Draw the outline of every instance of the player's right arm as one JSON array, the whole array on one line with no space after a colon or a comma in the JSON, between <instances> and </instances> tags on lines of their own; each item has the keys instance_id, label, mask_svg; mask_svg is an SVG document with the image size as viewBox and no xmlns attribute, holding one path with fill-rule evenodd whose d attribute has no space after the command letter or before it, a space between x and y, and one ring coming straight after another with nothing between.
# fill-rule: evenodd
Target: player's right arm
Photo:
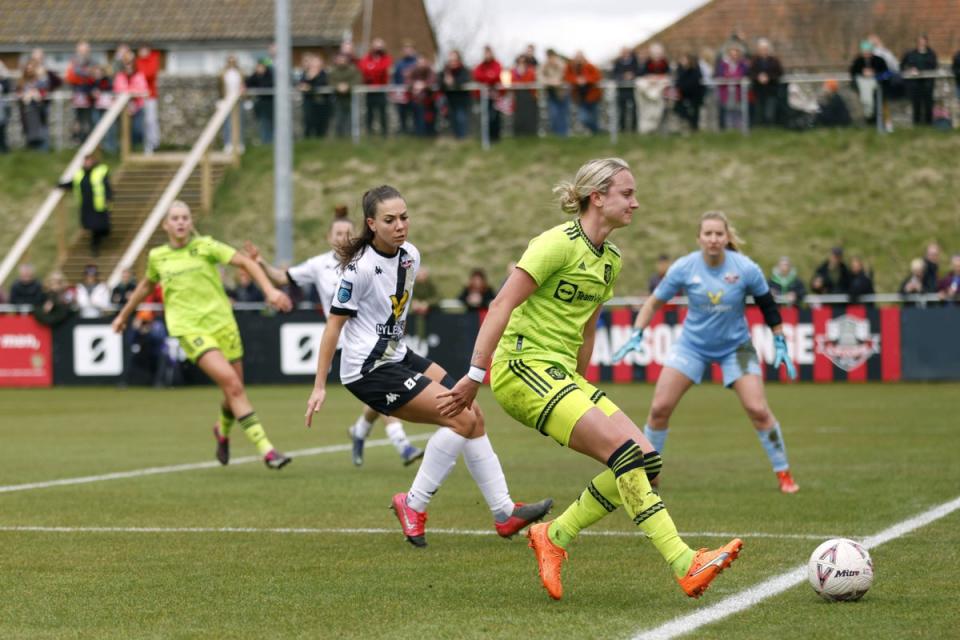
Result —
<instances>
[{"instance_id":1,"label":"player's right arm","mask_svg":"<svg viewBox=\"0 0 960 640\"><path fill-rule=\"evenodd\" d=\"M349 317L345 315L331 314L328 318L319 349L316 378L314 387L308 400L305 418L305 426L309 428L312 424L313 415L319 411L324 402L326 381L339 340L342 329Z\"/></svg>"},{"instance_id":2,"label":"player's right arm","mask_svg":"<svg viewBox=\"0 0 960 640\"><path fill-rule=\"evenodd\" d=\"M129 316L142 301L155 289L156 283L148 278L145 278L139 282L126 303L115 318L111 324L112 330L116 333L121 333L126 327Z\"/></svg>"}]
</instances>

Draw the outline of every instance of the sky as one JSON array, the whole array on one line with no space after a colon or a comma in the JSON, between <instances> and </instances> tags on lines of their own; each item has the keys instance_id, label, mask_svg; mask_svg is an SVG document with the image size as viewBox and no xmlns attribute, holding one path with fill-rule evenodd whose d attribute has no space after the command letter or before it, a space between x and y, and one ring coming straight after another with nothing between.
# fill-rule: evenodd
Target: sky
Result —
<instances>
[{"instance_id":1,"label":"sky","mask_svg":"<svg viewBox=\"0 0 960 640\"><path fill-rule=\"evenodd\" d=\"M441 54L454 47L462 49L468 64L478 62L484 44L490 43L501 62L510 60L522 51L527 44L535 44L538 58L543 59L546 48L551 47L566 55L582 49L589 60L600 63L613 59L623 45L636 44L700 6L706 4L707 0L424 0L433 21Z\"/></svg>"}]
</instances>

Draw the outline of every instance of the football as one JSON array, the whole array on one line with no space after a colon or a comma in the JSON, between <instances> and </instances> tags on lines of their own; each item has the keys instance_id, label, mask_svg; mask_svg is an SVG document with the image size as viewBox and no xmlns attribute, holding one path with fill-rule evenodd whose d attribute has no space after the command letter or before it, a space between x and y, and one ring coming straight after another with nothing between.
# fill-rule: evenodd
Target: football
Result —
<instances>
[{"instance_id":1,"label":"football","mask_svg":"<svg viewBox=\"0 0 960 640\"><path fill-rule=\"evenodd\" d=\"M854 601L860 599L871 587L874 575L872 559L866 549L856 542L842 538L836 538L827 541L818 546L811 555L808 565L808 579L815 592L828 601Z\"/></svg>"}]
</instances>

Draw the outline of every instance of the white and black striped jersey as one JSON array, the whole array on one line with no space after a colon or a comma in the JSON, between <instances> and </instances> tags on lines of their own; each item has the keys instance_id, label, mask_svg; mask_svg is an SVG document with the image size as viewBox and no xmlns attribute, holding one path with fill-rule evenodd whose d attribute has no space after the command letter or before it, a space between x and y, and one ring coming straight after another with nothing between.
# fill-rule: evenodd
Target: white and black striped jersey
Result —
<instances>
[{"instance_id":1,"label":"white and black striped jersey","mask_svg":"<svg viewBox=\"0 0 960 640\"><path fill-rule=\"evenodd\" d=\"M351 316L344 325L341 342L342 349L340 370L341 380L344 384L356 381L383 364L402 360L407 350L404 340L407 315L411 299L415 276L420 264L420 253L410 242L405 242L394 256L384 255L368 244L362 254L348 265L339 278L331 309L331 314Z\"/></svg>"},{"instance_id":2,"label":"white and black striped jersey","mask_svg":"<svg viewBox=\"0 0 960 640\"><path fill-rule=\"evenodd\" d=\"M292 283L301 288L311 284L316 288L322 307L325 316L329 317L332 303L340 273L339 263L335 251L331 251L313 257L288 269L287 274Z\"/></svg>"}]
</instances>

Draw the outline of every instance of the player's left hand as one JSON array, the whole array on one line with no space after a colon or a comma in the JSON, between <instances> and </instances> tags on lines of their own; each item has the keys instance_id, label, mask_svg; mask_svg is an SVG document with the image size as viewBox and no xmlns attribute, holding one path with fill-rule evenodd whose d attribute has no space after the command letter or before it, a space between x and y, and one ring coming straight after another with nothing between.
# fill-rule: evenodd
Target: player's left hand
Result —
<instances>
[{"instance_id":1,"label":"player's left hand","mask_svg":"<svg viewBox=\"0 0 960 640\"><path fill-rule=\"evenodd\" d=\"M288 296L285 293L278 289L274 289L267 293L267 301L272 307L282 312L289 312L292 308L292 302Z\"/></svg>"},{"instance_id":2,"label":"player's left hand","mask_svg":"<svg viewBox=\"0 0 960 640\"><path fill-rule=\"evenodd\" d=\"M781 364L785 365L788 377L792 380L795 380L797 376L795 366L789 356L785 337L781 334L774 334L774 341L775 352L773 366L778 371Z\"/></svg>"},{"instance_id":3,"label":"player's left hand","mask_svg":"<svg viewBox=\"0 0 960 640\"><path fill-rule=\"evenodd\" d=\"M479 384L465 375L457 383L453 389L438 394L438 409L441 415L447 417L453 417L472 405L477 394Z\"/></svg>"},{"instance_id":4,"label":"player's left hand","mask_svg":"<svg viewBox=\"0 0 960 640\"><path fill-rule=\"evenodd\" d=\"M634 328L631 333L628 339L613 355L611 360L614 364L620 361L630 352L639 350L642 344L643 329L638 328Z\"/></svg>"},{"instance_id":5,"label":"player's left hand","mask_svg":"<svg viewBox=\"0 0 960 640\"><path fill-rule=\"evenodd\" d=\"M318 413L324 402L325 398L325 388L321 388L315 387L312 392L308 400L306 413L305 416L305 425L308 429L312 426L313 414Z\"/></svg>"}]
</instances>

